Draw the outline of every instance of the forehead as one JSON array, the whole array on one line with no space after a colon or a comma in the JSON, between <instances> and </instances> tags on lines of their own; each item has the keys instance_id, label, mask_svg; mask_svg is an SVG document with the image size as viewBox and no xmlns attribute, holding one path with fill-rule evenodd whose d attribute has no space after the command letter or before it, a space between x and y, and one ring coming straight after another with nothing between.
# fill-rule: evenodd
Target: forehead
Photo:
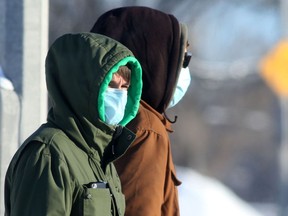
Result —
<instances>
[{"instance_id":1,"label":"forehead","mask_svg":"<svg viewBox=\"0 0 288 216\"><path fill-rule=\"evenodd\" d=\"M123 81L121 80L128 82L130 81L130 76L128 76L125 74L118 73L114 73L112 76L111 82L112 81Z\"/></svg>"},{"instance_id":2,"label":"forehead","mask_svg":"<svg viewBox=\"0 0 288 216\"><path fill-rule=\"evenodd\" d=\"M113 74L112 78L109 84L109 87L114 88L128 88L130 85L130 78L129 80L125 79L121 74L114 73L116 74Z\"/></svg>"}]
</instances>

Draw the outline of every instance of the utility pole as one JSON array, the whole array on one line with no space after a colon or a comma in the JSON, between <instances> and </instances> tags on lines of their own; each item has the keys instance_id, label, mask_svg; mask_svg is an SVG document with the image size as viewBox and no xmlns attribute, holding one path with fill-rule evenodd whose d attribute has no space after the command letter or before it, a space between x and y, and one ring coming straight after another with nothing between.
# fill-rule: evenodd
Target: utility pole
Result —
<instances>
[{"instance_id":1,"label":"utility pole","mask_svg":"<svg viewBox=\"0 0 288 216\"><path fill-rule=\"evenodd\" d=\"M47 110L47 97L45 81L44 64L48 46L48 12L49 0L36 1L26 0L0 0L0 65L3 70L0 80L1 87L0 88L0 215L4 215L4 180L7 168L12 157L19 145L42 123L46 120ZM9 80L11 81L13 88L8 87Z\"/></svg>"}]
</instances>

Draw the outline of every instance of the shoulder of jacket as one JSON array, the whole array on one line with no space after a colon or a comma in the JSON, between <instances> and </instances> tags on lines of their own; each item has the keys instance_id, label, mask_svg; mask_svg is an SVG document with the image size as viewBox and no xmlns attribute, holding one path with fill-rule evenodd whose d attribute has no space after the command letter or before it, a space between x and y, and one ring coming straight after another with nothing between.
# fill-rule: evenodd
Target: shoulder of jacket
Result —
<instances>
[{"instance_id":1,"label":"shoulder of jacket","mask_svg":"<svg viewBox=\"0 0 288 216\"><path fill-rule=\"evenodd\" d=\"M27 138L17 151L15 155L16 158L20 156L24 150L24 149L28 151L29 151L28 148L32 150L33 149L39 151L39 149L43 149L39 152L43 152L46 155L51 155L51 152L53 152L57 154L59 159L60 159L64 158L61 156L64 151L60 149L64 147L66 147L65 143L67 143L71 142L71 141L64 132L60 129L53 127L52 127L47 124L43 124L29 137ZM61 146L56 144L61 142ZM30 146L32 145L36 145L34 147Z\"/></svg>"},{"instance_id":2,"label":"shoulder of jacket","mask_svg":"<svg viewBox=\"0 0 288 216\"><path fill-rule=\"evenodd\" d=\"M156 114L150 109L153 109L145 106L144 106L141 104L137 115L136 116L129 124L127 127L135 133L139 133L139 131L149 131L157 134L161 136L162 136L167 133L165 125L163 123L157 114Z\"/></svg>"},{"instance_id":3,"label":"shoulder of jacket","mask_svg":"<svg viewBox=\"0 0 288 216\"><path fill-rule=\"evenodd\" d=\"M45 124L44 124L29 137L23 143L16 152L11 160L9 167L10 170L14 170L14 168L18 166L16 165L21 162L23 158L27 158L28 157L33 160L32 157L36 159L36 158L45 157L51 157L52 154L54 158L57 158L59 162L61 161L65 161L65 157L64 156L65 152L57 146L53 140L58 139L61 137L62 143L64 144L66 138L68 141L68 137L60 130L59 129L46 127Z\"/></svg>"},{"instance_id":4,"label":"shoulder of jacket","mask_svg":"<svg viewBox=\"0 0 288 216\"><path fill-rule=\"evenodd\" d=\"M50 145L56 140L60 140L64 141L65 139L69 140L69 139L65 133L60 129L52 126L48 124L43 124L29 137L25 140L23 144L24 146L33 141L34 141L45 144L46 145Z\"/></svg>"}]
</instances>

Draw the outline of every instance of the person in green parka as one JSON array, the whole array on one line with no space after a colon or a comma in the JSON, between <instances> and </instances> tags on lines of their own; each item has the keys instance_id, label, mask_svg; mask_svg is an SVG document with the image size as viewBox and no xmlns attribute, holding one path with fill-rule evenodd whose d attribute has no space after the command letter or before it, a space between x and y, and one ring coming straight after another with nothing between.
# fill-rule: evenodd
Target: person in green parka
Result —
<instances>
[{"instance_id":1,"label":"person in green parka","mask_svg":"<svg viewBox=\"0 0 288 216\"><path fill-rule=\"evenodd\" d=\"M51 104L47 118L47 122L40 126L20 147L11 161L5 177L5 216L40 216L49 215L57 216L80 215L108 216L112 215L123 216L125 211L125 200L121 190L120 180L112 162L122 156L135 138L135 134L128 130L125 126L137 114L142 88L141 76L143 72L138 61L126 47L112 39L102 35L91 33L76 33L62 35L51 45L46 58L46 82Z\"/></svg>"}]
</instances>

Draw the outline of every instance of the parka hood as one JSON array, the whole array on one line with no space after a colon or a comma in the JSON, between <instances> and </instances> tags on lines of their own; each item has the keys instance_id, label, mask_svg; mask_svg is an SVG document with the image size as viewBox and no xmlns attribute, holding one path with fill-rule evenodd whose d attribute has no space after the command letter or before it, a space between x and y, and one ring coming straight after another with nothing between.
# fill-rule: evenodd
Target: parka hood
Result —
<instances>
[{"instance_id":1,"label":"parka hood","mask_svg":"<svg viewBox=\"0 0 288 216\"><path fill-rule=\"evenodd\" d=\"M104 96L104 92L108 86L113 74L118 70L119 66L128 65L131 70L131 85L128 91L128 100L125 111L125 116L120 123L123 127L136 115L138 111L142 85L141 76L141 67L139 63L133 55L131 51L121 44L110 38L102 35L90 33L80 33L76 34L66 34L56 40L50 48L46 58L46 79L49 96L51 100L51 107L48 116L48 122L52 123L61 129L73 140L77 143L82 145L81 147L88 148L92 146L100 148L102 152L106 146L96 146L100 143L108 144L116 127L105 123Z\"/></svg>"},{"instance_id":2,"label":"parka hood","mask_svg":"<svg viewBox=\"0 0 288 216\"><path fill-rule=\"evenodd\" d=\"M112 38L120 42L130 49L141 64L143 72L143 88L142 99L161 114L166 110L172 97L179 73L182 66L184 51L187 41L187 27L179 22L174 16L157 10L146 7L123 7L111 10L103 14L96 22L90 32L103 34Z\"/></svg>"}]
</instances>

